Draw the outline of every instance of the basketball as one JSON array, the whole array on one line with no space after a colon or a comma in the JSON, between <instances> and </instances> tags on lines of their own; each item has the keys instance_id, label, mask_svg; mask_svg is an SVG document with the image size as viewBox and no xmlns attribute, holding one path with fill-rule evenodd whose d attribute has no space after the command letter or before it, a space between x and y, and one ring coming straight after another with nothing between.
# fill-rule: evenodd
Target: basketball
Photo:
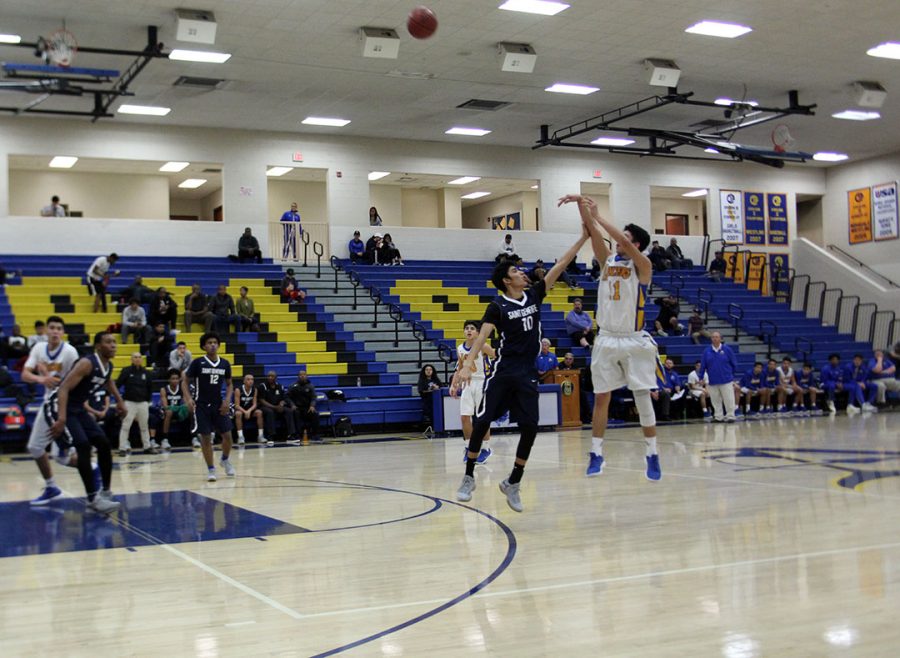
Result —
<instances>
[{"instance_id":1,"label":"basketball","mask_svg":"<svg viewBox=\"0 0 900 658\"><path fill-rule=\"evenodd\" d=\"M407 28L411 36L417 39L426 39L432 36L436 32L438 24L436 16L429 8L422 6L418 6L411 11L408 17L407 24Z\"/></svg>"}]
</instances>

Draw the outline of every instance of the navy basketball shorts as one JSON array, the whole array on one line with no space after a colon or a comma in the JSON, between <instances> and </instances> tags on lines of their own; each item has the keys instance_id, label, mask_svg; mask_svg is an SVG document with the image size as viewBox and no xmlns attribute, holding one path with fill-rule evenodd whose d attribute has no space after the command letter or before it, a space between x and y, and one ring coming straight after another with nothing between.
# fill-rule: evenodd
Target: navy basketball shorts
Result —
<instances>
[{"instance_id":1,"label":"navy basketball shorts","mask_svg":"<svg viewBox=\"0 0 900 658\"><path fill-rule=\"evenodd\" d=\"M195 415L197 424L198 433L202 435L210 435L217 432L220 433L230 432L232 428L231 424L231 420L229 416L223 416L220 412L221 403L209 403L197 402Z\"/></svg>"},{"instance_id":2,"label":"navy basketball shorts","mask_svg":"<svg viewBox=\"0 0 900 658\"><path fill-rule=\"evenodd\" d=\"M539 418L539 404L538 375L533 366L503 368L501 363L485 381L481 403L476 410L475 419L494 421L509 412L510 420L520 425L525 424L537 425Z\"/></svg>"}]
</instances>

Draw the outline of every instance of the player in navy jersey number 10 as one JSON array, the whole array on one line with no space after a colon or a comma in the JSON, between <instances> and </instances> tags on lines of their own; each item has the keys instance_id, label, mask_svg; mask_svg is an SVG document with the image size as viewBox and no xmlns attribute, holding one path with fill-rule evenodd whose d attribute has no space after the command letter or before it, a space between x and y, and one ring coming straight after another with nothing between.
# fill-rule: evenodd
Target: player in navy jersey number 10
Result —
<instances>
[{"instance_id":1,"label":"player in navy jersey number 10","mask_svg":"<svg viewBox=\"0 0 900 658\"><path fill-rule=\"evenodd\" d=\"M233 393L231 366L227 360L218 356L217 352L220 342L217 334L211 332L201 335L200 346L207 353L202 357L195 359L188 368L182 381L182 393L189 410L195 414L201 441L202 452L208 469L207 481L214 482L216 477L213 455L213 436L216 431L222 436L222 455L221 464L227 476L235 476L235 470L229 459L232 444L230 410L230 406ZM196 387L196 400L192 395L190 388L192 382ZM222 390L223 384L225 388L224 396Z\"/></svg>"},{"instance_id":2,"label":"player in navy jersey number 10","mask_svg":"<svg viewBox=\"0 0 900 658\"><path fill-rule=\"evenodd\" d=\"M511 262L503 260L494 268L491 280L500 294L490 302L483 316L481 330L454 376L450 391L463 389L471 384L472 374L476 371L475 360L495 328L499 332L500 341L492 371L484 380L482 397L476 410L468 450L465 475L457 492L457 500L464 502L471 500L475 487L474 470L484 438L492 422L508 411L512 421L516 422L521 432L516 453L515 464L509 477L500 483L500 489L506 496L509 507L517 512L523 511L519 488L524 469L537 433L539 417L538 375L535 364L541 343L541 305L546 294L588 239L587 229L582 226L582 235L557 262L544 278L529 288L530 281L524 272Z\"/></svg>"}]
</instances>

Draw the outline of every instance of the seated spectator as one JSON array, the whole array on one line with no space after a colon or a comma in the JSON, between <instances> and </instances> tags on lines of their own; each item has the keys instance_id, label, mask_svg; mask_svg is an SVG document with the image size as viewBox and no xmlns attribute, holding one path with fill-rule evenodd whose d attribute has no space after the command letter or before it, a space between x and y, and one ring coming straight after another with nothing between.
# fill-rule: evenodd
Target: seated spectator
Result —
<instances>
[{"instance_id":1,"label":"seated spectator","mask_svg":"<svg viewBox=\"0 0 900 658\"><path fill-rule=\"evenodd\" d=\"M578 369L575 363L575 358L573 353L567 352L564 356L563 361L559 365L559 370L574 370Z\"/></svg>"},{"instance_id":2,"label":"seated spectator","mask_svg":"<svg viewBox=\"0 0 900 658\"><path fill-rule=\"evenodd\" d=\"M559 368L558 358L550 351L551 343L549 339L545 338L541 340L541 349L539 355L536 357L535 366L542 381L544 381L545 377L553 371Z\"/></svg>"},{"instance_id":3,"label":"seated spectator","mask_svg":"<svg viewBox=\"0 0 900 658\"><path fill-rule=\"evenodd\" d=\"M494 261L499 263L502 259L511 260L515 260L516 256L516 250L512 240L512 235L507 233L500 245L498 254Z\"/></svg>"},{"instance_id":4,"label":"seated spectator","mask_svg":"<svg viewBox=\"0 0 900 658\"><path fill-rule=\"evenodd\" d=\"M26 337L21 334L21 330L19 324L14 324L11 329L10 335L6 336L3 341L4 345L4 350L3 358L14 359L21 359L29 354L29 350Z\"/></svg>"},{"instance_id":5,"label":"seated spectator","mask_svg":"<svg viewBox=\"0 0 900 658\"><path fill-rule=\"evenodd\" d=\"M593 281L597 281L600 279L602 268L600 264L596 258L592 258L591 269L589 272L589 276Z\"/></svg>"},{"instance_id":6,"label":"seated spectator","mask_svg":"<svg viewBox=\"0 0 900 658\"><path fill-rule=\"evenodd\" d=\"M701 378L700 374L702 367L701 361L695 361L694 368L689 374L687 380L687 389L690 399L699 403L704 420L709 421L713 418L708 405L708 375L704 373Z\"/></svg>"},{"instance_id":7,"label":"seated spectator","mask_svg":"<svg viewBox=\"0 0 900 658\"><path fill-rule=\"evenodd\" d=\"M206 332L211 330L213 319L213 315L209 309L209 299L207 295L203 293L200 284L196 283L192 285L192 292L185 296L184 312L185 330L190 333L193 324L197 323L203 325Z\"/></svg>"},{"instance_id":8,"label":"seated spectator","mask_svg":"<svg viewBox=\"0 0 900 658\"><path fill-rule=\"evenodd\" d=\"M666 250L666 254L672 264L673 269L684 269L693 267L693 260L685 258L680 247L679 247L675 238L671 238L669 247Z\"/></svg>"},{"instance_id":9,"label":"seated spectator","mask_svg":"<svg viewBox=\"0 0 900 658\"><path fill-rule=\"evenodd\" d=\"M213 322L219 329L224 325L226 332L229 325L234 325L235 334L241 332L242 322L240 316L236 313L234 301L232 297L228 294L226 286L223 284L218 286L217 293L210 299L209 308L213 316Z\"/></svg>"},{"instance_id":10,"label":"seated spectator","mask_svg":"<svg viewBox=\"0 0 900 658\"><path fill-rule=\"evenodd\" d=\"M376 207L372 206L369 210L369 226L382 226L383 221L378 212Z\"/></svg>"},{"instance_id":11,"label":"seated spectator","mask_svg":"<svg viewBox=\"0 0 900 658\"><path fill-rule=\"evenodd\" d=\"M61 205L59 196L54 195L51 199L51 204L42 208L41 213L41 217L66 217L66 209Z\"/></svg>"},{"instance_id":12,"label":"seated spectator","mask_svg":"<svg viewBox=\"0 0 900 658\"><path fill-rule=\"evenodd\" d=\"M242 263L249 258L254 258L257 263L261 263L262 259L261 252L257 238L252 235L251 227L247 227L239 239L238 250L238 260Z\"/></svg>"},{"instance_id":13,"label":"seated spectator","mask_svg":"<svg viewBox=\"0 0 900 658\"><path fill-rule=\"evenodd\" d=\"M673 359L666 359L662 373L663 373L662 385L659 392L667 398L665 413L663 413L663 420L681 419L683 415L684 402L683 381L681 377L675 369Z\"/></svg>"},{"instance_id":14,"label":"seated spectator","mask_svg":"<svg viewBox=\"0 0 900 658\"><path fill-rule=\"evenodd\" d=\"M711 333L705 329L705 324L701 314L700 308L694 308L692 316L688 320L688 332L691 337L694 344L700 344L700 338L711 339Z\"/></svg>"},{"instance_id":15,"label":"seated spectator","mask_svg":"<svg viewBox=\"0 0 900 658\"><path fill-rule=\"evenodd\" d=\"M171 297L164 287L159 287L149 304L149 313L148 320L150 325L154 326L159 323L165 324L168 329L174 329L177 322L177 304Z\"/></svg>"},{"instance_id":16,"label":"seated spectator","mask_svg":"<svg viewBox=\"0 0 900 658\"><path fill-rule=\"evenodd\" d=\"M900 361L900 340L896 343L895 343L889 355L888 355L890 359L894 361L895 364Z\"/></svg>"},{"instance_id":17,"label":"seated spectator","mask_svg":"<svg viewBox=\"0 0 900 658\"><path fill-rule=\"evenodd\" d=\"M861 354L855 354L850 369L850 374L852 381L856 383L857 389L855 396L857 407L866 412L877 412L877 408L874 404L878 390L871 378L868 366L864 358ZM853 401L854 393L851 391L851 401Z\"/></svg>"},{"instance_id":18,"label":"seated spectator","mask_svg":"<svg viewBox=\"0 0 900 658\"><path fill-rule=\"evenodd\" d=\"M169 368L169 356L173 348L173 336L164 323L159 322L152 326L152 333L150 333L148 341L148 365L154 366L156 370L163 372Z\"/></svg>"},{"instance_id":19,"label":"seated spectator","mask_svg":"<svg viewBox=\"0 0 900 658\"><path fill-rule=\"evenodd\" d=\"M316 391L314 386L309 380L305 371L299 371L297 380L289 387L287 393L288 397L294 406L295 424L297 435L296 443L300 443L305 429L310 441L319 441L319 413L316 408Z\"/></svg>"},{"instance_id":20,"label":"seated spectator","mask_svg":"<svg viewBox=\"0 0 900 658\"><path fill-rule=\"evenodd\" d=\"M170 369L177 370L182 373L186 371L192 361L192 353L188 350L184 341L179 341L169 355L169 365Z\"/></svg>"},{"instance_id":21,"label":"seated spectator","mask_svg":"<svg viewBox=\"0 0 900 658\"><path fill-rule=\"evenodd\" d=\"M757 416L764 411L769 408L772 390L764 385L763 378L763 364L757 361L751 369L750 369L741 377L739 385L742 398L740 405L748 416L752 413Z\"/></svg>"},{"instance_id":22,"label":"seated spectator","mask_svg":"<svg viewBox=\"0 0 900 658\"><path fill-rule=\"evenodd\" d=\"M527 274L528 277L532 284L536 283L544 279L547 271L545 267L542 259L537 259L534 266Z\"/></svg>"},{"instance_id":23,"label":"seated spectator","mask_svg":"<svg viewBox=\"0 0 900 658\"><path fill-rule=\"evenodd\" d=\"M566 331L571 340L582 347L588 347L592 345L594 340L593 321L589 313L585 312L582 307L582 298L577 298L573 300L573 308L566 314L565 319Z\"/></svg>"},{"instance_id":24,"label":"seated spectator","mask_svg":"<svg viewBox=\"0 0 900 658\"><path fill-rule=\"evenodd\" d=\"M375 265L382 264L378 258L383 238L382 233L375 233L367 240L364 255L364 262L368 264L373 264Z\"/></svg>"},{"instance_id":25,"label":"seated spectator","mask_svg":"<svg viewBox=\"0 0 900 658\"><path fill-rule=\"evenodd\" d=\"M142 344L148 341L147 323L146 314L142 306L141 308L138 298L131 298L127 307L123 310L122 317L122 321L121 336L123 344L127 343L129 335L134 334L136 344Z\"/></svg>"},{"instance_id":26,"label":"seated spectator","mask_svg":"<svg viewBox=\"0 0 900 658\"><path fill-rule=\"evenodd\" d=\"M293 268L288 268L282 280L281 285L281 295L292 301L304 301L306 294L300 287L294 275L295 273Z\"/></svg>"},{"instance_id":27,"label":"seated spectator","mask_svg":"<svg viewBox=\"0 0 900 658\"><path fill-rule=\"evenodd\" d=\"M658 241L654 240L651 244L651 248L648 256L651 261L654 271L661 272L667 270L671 265L671 261L667 255L666 250L660 245Z\"/></svg>"},{"instance_id":28,"label":"seated spectator","mask_svg":"<svg viewBox=\"0 0 900 658\"><path fill-rule=\"evenodd\" d=\"M873 358L869 360L868 367L872 384L876 390L876 403L882 405L886 403L886 392L900 392L900 381L896 377L897 372L895 363L886 357L883 350L875 349Z\"/></svg>"},{"instance_id":29,"label":"seated spectator","mask_svg":"<svg viewBox=\"0 0 900 658\"><path fill-rule=\"evenodd\" d=\"M27 344L29 351L35 344L47 342L49 337L46 334L46 326L44 322L38 319L34 324L34 334L28 337Z\"/></svg>"},{"instance_id":30,"label":"seated spectator","mask_svg":"<svg viewBox=\"0 0 900 658\"><path fill-rule=\"evenodd\" d=\"M153 291L143 283L142 276L136 275L131 285L122 290L118 295L120 302L126 304L133 298L137 299L140 304L150 303L154 296Z\"/></svg>"},{"instance_id":31,"label":"seated spectator","mask_svg":"<svg viewBox=\"0 0 900 658\"><path fill-rule=\"evenodd\" d=\"M383 237L381 244L378 248L378 261L385 265L394 265L403 266L404 264L399 251L393 242L390 234L386 233Z\"/></svg>"},{"instance_id":32,"label":"seated spectator","mask_svg":"<svg viewBox=\"0 0 900 658\"><path fill-rule=\"evenodd\" d=\"M443 386L432 364L427 364L422 367L420 372L417 384L417 390L422 399L422 403L423 423L426 428L433 426L433 394Z\"/></svg>"},{"instance_id":33,"label":"seated spectator","mask_svg":"<svg viewBox=\"0 0 900 658\"><path fill-rule=\"evenodd\" d=\"M797 395L801 408L801 412L805 415L822 415L822 410L817 407L817 396L823 392L820 386L817 378L813 372L813 365L809 362L805 362L796 377L798 390Z\"/></svg>"},{"instance_id":34,"label":"seated spectator","mask_svg":"<svg viewBox=\"0 0 900 658\"><path fill-rule=\"evenodd\" d=\"M348 244L349 255L351 262L356 263L365 262L366 245L360 238L360 231L354 231L353 238Z\"/></svg>"},{"instance_id":35,"label":"seated spectator","mask_svg":"<svg viewBox=\"0 0 900 658\"><path fill-rule=\"evenodd\" d=\"M727 267L727 263L723 255L723 251L717 251L714 258L710 263L707 276L711 279L718 282L725 277Z\"/></svg>"},{"instance_id":36,"label":"seated spectator","mask_svg":"<svg viewBox=\"0 0 900 658\"><path fill-rule=\"evenodd\" d=\"M573 290L577 288L577 277L581 274L575 259L574 258L560 275L560 279Z\"/></svg>"},{"instance_id":37,"label":"seated spectator","mask_svg":"<svg viewBox=\"0 0 900 658\"><path fill-rule=\"evenodd\" d=\"M684 328L678 321L679 307L678 301L670 295L660 298L656 298L655 303L661 308L654 323L656 333L660 336L667 336L671 333L678 336Z\"/></svg>"},{"instance_id":38,"label":"seated spectator","mask_svg":"<svg viewBox=\"0 0 900 658\"><path fill-rule=\"evenodd\" d=\"M245 285L240 288L240 295L235 305L236 314L240 317L242 331L258 331L259 327L257 322L254 303L252 299L248 297L248 289Z\"/></svg>"},{"instance_id":39,"label":"seated spectator","mask_svg":"<svg viewBox=\"0 0 900 658\"><path fill-rule=\"evenodd\" d=\"M243 430L245 424L251 420L255 421L257 432L257 441L261 444L269 444L265 436L263 413L259 407L258 398L258 390L254 383L254 377L251 373L243 376L242 385L234 388L235 426L236 424L238 445L243 445L245 441Z\"/></svg>"},{"instance_id":40,"label":"seated spectator","mask_svg":"<svg viewBox=\"0 0 900 658\"><path fill-rule=\"evenodd\" d=\"M265 433L269 440L274 439L277 433L277 419L282 419L288 440L296 440L296 435L294 421L293 406L287 398L285 389L277 382L277 374L273 371L269 371L264 381L258 385L258 401L263 413L264 419Z\"/></svg>"}]
</instances>

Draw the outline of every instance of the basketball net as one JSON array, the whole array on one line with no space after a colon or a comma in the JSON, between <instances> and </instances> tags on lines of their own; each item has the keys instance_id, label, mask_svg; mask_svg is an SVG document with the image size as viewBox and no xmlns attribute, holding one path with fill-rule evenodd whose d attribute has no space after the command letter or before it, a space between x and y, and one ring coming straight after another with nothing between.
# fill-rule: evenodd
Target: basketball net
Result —
<instances>
[{"instance_id":1,"label":"basketball net","mask_svg":"<svg viewBox=\"0 0 900 658\"><path fill-rule=\"evenodd\" d=\"M54 31L48 38L42 40L45 45L43 53L43 58L49 63L63 67L69 67L74 60L78 47L77 41L72 33L64 28Z\"/></svg>"},{"instance_id":2,"label":"basketball net","mask_svg":"<svg viewBox=\"0 0 900 658\"><path fill-rule=\"evenodd\" d=\"M779 153L784 153L795 141L792 137L787 126L784 124L780 124L771 132L771 138L775 151Z\"/></svg>"}]
</instances>

